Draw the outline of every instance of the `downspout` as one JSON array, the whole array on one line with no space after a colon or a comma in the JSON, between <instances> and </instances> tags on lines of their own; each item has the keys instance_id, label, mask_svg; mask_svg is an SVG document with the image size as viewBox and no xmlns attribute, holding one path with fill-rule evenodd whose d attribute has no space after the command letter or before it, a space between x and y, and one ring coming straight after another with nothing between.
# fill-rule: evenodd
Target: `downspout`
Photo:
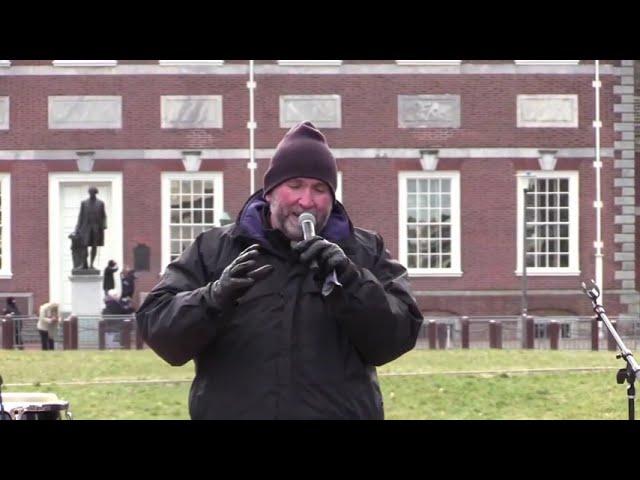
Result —
<instances>
[{"instance_id":1,"label":"downspout","mask_svg":"<svg viewBox=\"0 0 640 480\"><path fill-rule=\"evenodd\" d=\"M600 118L600 95L601 83L599 75L599 60L595 60L595 79L592 84L595 90L595 118L593 125L595 132L595 158L594 167L596 170L596 200L593 205L596 209L596 239L594 243L595 253L595 282L601 292L600 303L603 304L603 247L601 222L602 218L601 179L601 174L602 164L600 154L600 132L602 125Z\"/></svg>"},{"instance_id":2,"label":"downspout","mask_svg":"<svg viewBox=\"0 0 640 480\"><path fill-rule=\"evenodd\" d=\"M254 133L257 126L254 117L254 91L256 87L256 83L254 80L254 60L249 60L249 80L246 85L249 90L250 104L250 118L247 127L249 130L249 136L250 140L249 153L250 160L247 166L250 171L250 194L255 193L255 171L257 167L255 160L255 144Z\"/></svg>"}]
</instances>

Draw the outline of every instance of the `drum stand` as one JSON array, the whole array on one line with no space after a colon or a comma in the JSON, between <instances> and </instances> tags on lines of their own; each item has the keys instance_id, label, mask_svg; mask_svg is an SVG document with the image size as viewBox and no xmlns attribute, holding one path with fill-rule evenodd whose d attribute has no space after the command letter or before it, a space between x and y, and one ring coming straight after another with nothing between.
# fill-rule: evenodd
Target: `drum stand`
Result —
<instances>
[{"instance_id":1,"label":"drum stand","mask_svg":"<svg viewBox=\"0 0 640 480\"><path fill-rule=\"evenodd\" d=\"M11 417L9 413L4 410L4 406L2 400L2 391L3 379L1 375L0 376L0 421L3 420L11 420Z\"/></svg>"},{"instance_id":2,"label":"drum stand","mask_svg":"<svg viewBox=\"0 0 640 480\"><path fill-rule=\"evenodd\" d=\"M599 320L603 322L616 342L621 353L615 356L626 361L626 368L620 369L616 375L616 380L618 384L623 384L626 380L629 385L627 389L628 405L629 420L634 420L635 414L634 408L635 400L635 388L634 383L640 371L638 364L634 358L632 353L627 348L607 317L603 306L598 304L597 300L600 295L600 290L592 279L589 289L582 281L582 288L584 292L591 300Z\"/></svg>"}]
</instances>

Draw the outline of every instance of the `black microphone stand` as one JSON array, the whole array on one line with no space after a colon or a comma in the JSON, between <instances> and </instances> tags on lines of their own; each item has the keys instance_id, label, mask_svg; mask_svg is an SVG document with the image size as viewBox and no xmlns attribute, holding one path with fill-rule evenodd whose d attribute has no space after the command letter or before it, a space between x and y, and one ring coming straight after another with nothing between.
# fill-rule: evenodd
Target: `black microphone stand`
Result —
<instances>
[{"instance_id":1,"label":"black microphone stand","mask_svg":"<svg viewBox=\"0 0 640 480\"><path fill-rule=\"evenodd\" d=\"M609 320L606 315L604 307L596 301L600 295L600 290L592 279L591 282L592 286L588 288L582 281L582 288L585 293L591 300L599 320L603 322L616 342L621 354L616 355L616 358L623 358L626 362L626 368L620 369L616 375L616 380L618 384L623 384L626 380L629 385L627 389L629 420L634 420L635 387L634 383L639 373L640 368L633 355L627 348Z\"/></svg>"}]
</instances>

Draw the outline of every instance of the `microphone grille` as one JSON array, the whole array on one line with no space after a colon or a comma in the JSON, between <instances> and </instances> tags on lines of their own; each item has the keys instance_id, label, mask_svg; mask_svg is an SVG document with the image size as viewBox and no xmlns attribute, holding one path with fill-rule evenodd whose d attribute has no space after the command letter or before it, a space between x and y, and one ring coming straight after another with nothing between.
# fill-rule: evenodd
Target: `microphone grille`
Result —
<instances>
[{"instance_id":1,"label":"microphone grille","mask_svg":"<svg viewBox=\"0 0 640 480\"><path fill-rule=\"evenodd\" d=\"M315 217L312 213L308 212L303 212L303 213L299 215L298 220L299 224L301 224L306 221L310 221L311 222L315 225L316 221Z\"/></svg>"}]
</instances>

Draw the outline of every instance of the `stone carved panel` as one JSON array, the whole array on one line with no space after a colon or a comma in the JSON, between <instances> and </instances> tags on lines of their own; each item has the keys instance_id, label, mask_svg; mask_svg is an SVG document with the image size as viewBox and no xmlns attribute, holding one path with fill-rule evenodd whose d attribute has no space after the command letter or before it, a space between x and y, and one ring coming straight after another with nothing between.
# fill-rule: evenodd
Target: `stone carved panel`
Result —
<instances>
[{"instance_id":1,"label":"stone carved panel","mask_svg":"<svg viewBox=\"0 0 640 480\"><path fill-rule=\"evenodd\" d=\"M460 95L443 94L445 95L398 95L398 124L399 128L459 128L461 123L460 116Z\"/></svg>"},{"instance_id":2,"label":"stone carved panel","mask_svg":"<svg viewBox=\"0 0 640 480\"><path fill-rule=\"evenodd\" d=\"M341 99L340 95L284 95L280 97L280 128L286 128L291 127L302 121L309 120L318 128L341 128Z\"/></svg>"},{"instance_id":3,"label":"stone carved panel","mask_svg":"<svg viewBox=\"0 0 640 480\"><path fill-rule=\"evenodd\" d=\"M517 95L517 126L521 128L542 128L546 127L559 128L578 128L578 95Z\"/></svg>"},{"instance_id":4,"label":"stone carved panel","mask_svg":"<svg viewBox=\"0 0 640 480\"><path fill-rule=\"evenodd\" d=\"M122 96L49 96L48 109L48 123L50 129L122 129Z\"/></svg>"},{"instance_id":5,"label":"stone carved panel","mask_svg":"<svg viewBox=\"0 0 640 480\"><path fill-rule=\"evenodd\" d=\"M162 96L161 103L161 124L162 128L222 128L223 123L222 110L222 96L218 95L192 95L188 96Z\"/></svg>"}]
</instances>

